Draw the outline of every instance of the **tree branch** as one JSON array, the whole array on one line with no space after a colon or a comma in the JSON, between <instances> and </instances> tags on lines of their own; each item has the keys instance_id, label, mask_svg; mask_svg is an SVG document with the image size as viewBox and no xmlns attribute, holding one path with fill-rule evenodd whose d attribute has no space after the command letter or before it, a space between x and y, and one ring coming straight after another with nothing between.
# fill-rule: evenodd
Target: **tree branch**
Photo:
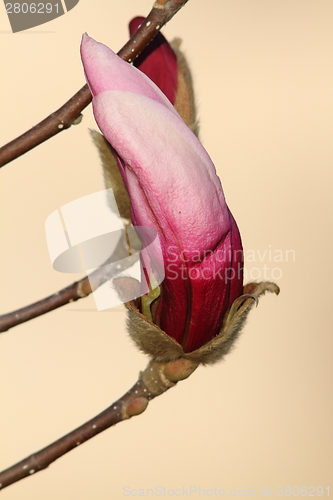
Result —
<instances>
[{"instance_id":1,"label":"tree branch","mask_svg":"<svg viewBox=\"0 0 333 500\"><path fill-rule=\"evenodd\" d=\"M126 269L129 265L133 265L133 258L130 262L124 259L129 258L129 253L132 253L132 249L127 244L126 238L122 237L118 243L111 257L99 268L88 276L41 300L22 308L0 316L0 333L7 331L13 327L49 312L69 303L78 300L87 296L104 283Z\"/></svg>"},{"instance_id":2,"label":"tree branch","mask_svg":"<svg viewBox=\"0 0 333 500\"><path fill-rule=\"evenodd\" d=\"M73 449L117 423L143 413L148 405L149 401L163 393L175 385L178 381L186 379L197 368L198 364L180 357L178 360L165 363L154 361L150 362L144 372L141 372L138 381L127 393L102 412L84 424L58 440L0 473L0 490L24 478L32 475L46 468L53 462Z\"/></svg>"},{"instance_id":3,"label":"tree branch","mask_svg":"<svg viewBox=\"0 0 333 500\"><path fill-rule=\"evenodd\" d=\"M75 124L80 122L80 115L83 109L90 103L92 98L88 87L86 84L64 105L41 122L22 135L12 141L0 149L0 167L17 158L53 136ZM118 53L121 58L128 62L132 62L150 42L160 30L188 0L170 0L166 3L161 0L155 3L151 11L145 21L136 32Z\"/></svg>"}]
</instances>

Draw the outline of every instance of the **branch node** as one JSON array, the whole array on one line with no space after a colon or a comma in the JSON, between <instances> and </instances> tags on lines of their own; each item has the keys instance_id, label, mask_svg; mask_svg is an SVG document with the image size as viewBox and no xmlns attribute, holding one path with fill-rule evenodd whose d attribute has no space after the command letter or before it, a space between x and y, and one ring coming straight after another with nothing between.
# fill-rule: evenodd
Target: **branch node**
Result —
<instances>
[{"instance_id":1,"label":"branch node","mask_svg":"<svg viewBox=\"0 0 333 500\"><path fill-rule=\"evenodd\" d=\"M83 115L80 113L74 120L72 123L72 125L77 125L81 123L83 118Z\"/></svg>"},{"instance_id":2,"label":"branch node","mask_svg":"<svg viewBox=\"0 0 333 500\"><path fill-rule=\"evenodd\" d=\"M161 9L165 10L166 6L166 5L168 2L168 0L157 0L154 5L153 8L157 9Z\"/></svg>"},{"instance_id":3,"label":"branch node","mask_svg":"<svg viewBox=\"0 0 333 500\"><path fill-rule=\"evenodd\" d=\"M124 419L139 415L145 411L149 403L148 399L144 397L138 397L133 401L126 407L123 410L123 417Z\"/></svg>"}]
</instances>

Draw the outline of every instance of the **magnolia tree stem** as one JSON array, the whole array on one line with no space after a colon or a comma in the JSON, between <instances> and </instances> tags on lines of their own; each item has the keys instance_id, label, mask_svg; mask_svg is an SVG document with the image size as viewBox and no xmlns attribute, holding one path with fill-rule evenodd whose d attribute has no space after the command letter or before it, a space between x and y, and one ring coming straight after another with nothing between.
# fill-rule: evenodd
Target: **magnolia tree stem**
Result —
<instances>
[{"instance_id":1,"label":"magnolia tree stem","mask_svg":"<svg viewBox=\"0 0 333 500\"><path fill-rule=\"evenodd\" d=\"M53 443L0 473L0 490L24 478L32 475L48 467L51 463L88 440L117 423L143 413L148 405L149 401L171 388L179 381L187 378L197 368L198 364L180 357L178 360L165 363L151 361L143 373L141 371L138 381L127 393L102 412L84 424Z\"/></svg>"},{"instance_id":2,"label":"magnolia tree stem","mask_svg":"<svg viewBox=\"0 0 333 500\"><path fill-rule=\"evenodd\" d=\"M0 150L0 167L17 158L58 133L80 122L80 115L83 109L90 103L92 98L88 86L85 85L67 102L60 108L38 124L25 133L4 146ZM166 2L156 2L145 21L137 31L117 54L127 62L132 62L150 42L160 30L188 0L170 0Z\"/></svg>"},{"instance_id":3,"label":"magnolia tree stem","mask_svg":"<svg viewBox=\"0 0 333 500\"><path fill-rule=\"evenodd\" d=\"M115 277L134 263L134 259L140 257L137 253L130 261L127 259L131 253L131 249L127 245L123 238L121 238L115 250L109 259L99 268L88 276L41 300L24 307L0 316L0 333L7 331L11 328L54 310L71 302L76 301L89 295L100 286L107 281Z\"/></svg>"}]
</instances>

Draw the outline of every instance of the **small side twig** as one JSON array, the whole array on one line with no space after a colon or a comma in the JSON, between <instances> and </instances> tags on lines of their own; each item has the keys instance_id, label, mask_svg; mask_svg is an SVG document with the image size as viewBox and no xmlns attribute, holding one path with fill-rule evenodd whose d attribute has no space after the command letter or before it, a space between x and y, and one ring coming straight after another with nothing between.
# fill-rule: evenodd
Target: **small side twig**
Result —
<instances>
[{"instance_id":1,"label":"small side twig","mask_svg":"<svg viewBox=\"0 0 333 500\"><path fill-rule=\"evenodd\" d=\"M22 155L53 136L79 122L81 112L90 103L92 98L88 86L85 85L68 101L60 108L38 124L22 135L0 148L0 167L6 164ZM145 21L118 53L121 58L128 62L132 62L150 42L160 30L188 0L170 0L166 2L156 2Z\"/></svg>"},{"instance_id":2,"label":"small side twig","mask_svg":"<svg viewBox=\"0 0 333 500\"><path fill-rule=\"evenodd\" d=\"M138 253L133 255L131 261L126 260L132 252L125 238L121 238L111 256L102 266L92 273L84 278L41 300L24 307L0 316L0 333L7 331L11 328L20 324L28 321L58 308L71 302L76 301L89 295L100 286L107 281L115 277L116 275L125 270L134 263L135 258L140 258Z\"/></svg>"},{"instance_id":3,"label":"small side twig","mask_svg":"<svg viewBox=\"0 0 333 500\"><path fill-rule=\"evenodd\" d=\"M0 473L0 490L24 478L32 475L46 468L53 462L73 449L117 423L143 413L148 405L149 401L165 392L179 381L185 379L197 368L198 364L180 357L178 360L166 363L151 361L144 372L140 373L139 379L136 383L128 392L100 414L48 446Z\"/></svg>"}]
</instances>

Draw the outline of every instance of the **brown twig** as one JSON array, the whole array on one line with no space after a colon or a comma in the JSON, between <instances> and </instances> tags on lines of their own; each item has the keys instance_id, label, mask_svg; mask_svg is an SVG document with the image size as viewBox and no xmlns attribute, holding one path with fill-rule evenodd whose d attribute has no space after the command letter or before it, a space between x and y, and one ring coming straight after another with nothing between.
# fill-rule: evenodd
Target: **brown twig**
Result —
<instances>
[{"instance_id":1,"label":"brown twig","mask_svg":"<svg viewBox=\"0 0 333 500\"><path fill-rule=\"evenodd\" d=\"M28 321L69 303L80 299L87 296L104 283L126 269L134 263L135 256L131 261L124 260L129 257L131 250L127 244L126 238L122 237L116 247L110 258L99 268L88 276L41 300L22 308L0 316L0 332L4 332L15 326ZM140 254L136 254L137 259Z\"/></svg>"},{"instance_id":2,"label":"brown twig","mask_svg":"<svg viewBox=\"0 0 333 500\"><path fill-rule=\"evenodd\" d=\"M17 158L58 133L76 123L79 123L82 110L91 102L91 94L87 85L85 85L66 103L62 107L25 133L1 148L0 149L0 167ZM128 62L132 62L150 42L160 30L188 0L170 0L165 4L156 2L145 21L118 53L121 58Z\"/></svg>"},{"instance_id":3,"label":"brown twig","mask_svg":"<svg viewBox=\"0 0 333 500\"><path fill-rule=\"evenodd\" d=\"M178 360L165 363L151 361L144 372L140 373L139 379L133 387L123 396L105 410L84 424L43 449L33 454L16 464L0 473L0 490L5 487L46 468L53 462L70 451L98 434L119 422L140 414L144 412L148 405L149 401L171 388L179 381L185 379L197 368L198 364L180 357Z\"/></svg>"}]
</instances>

